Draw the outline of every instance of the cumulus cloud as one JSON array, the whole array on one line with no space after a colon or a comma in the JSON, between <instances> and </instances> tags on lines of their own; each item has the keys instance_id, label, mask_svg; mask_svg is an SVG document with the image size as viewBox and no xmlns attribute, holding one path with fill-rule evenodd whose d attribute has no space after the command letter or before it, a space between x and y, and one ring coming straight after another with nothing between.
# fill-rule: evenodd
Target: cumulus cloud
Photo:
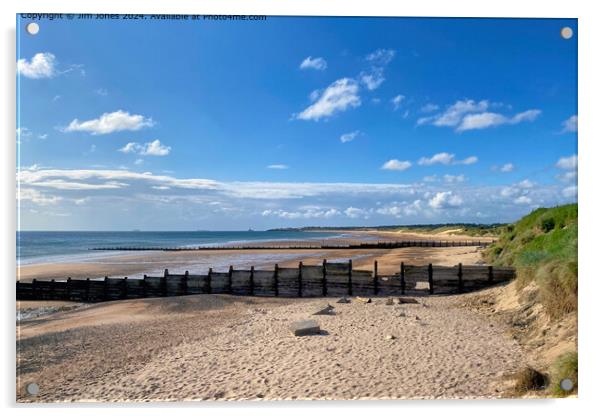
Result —
<instances>
[{"instance_id":1,"label":"cumulus cloud","mask_svg":"<svg viewBox=\"0 0 602 416\"><path fill-rule=\"evenodd\" d=\"M457 160L454 155L446 152L442 152L436 154L429 158L427 157L423 157L419 159L418 164L424 166L428 166L436 164L440 164L447 165L453 164L457 165L459 164L464 165L468 165L476 163L479 159L475 156L470 156L465 159Z\"/></svg>"},{"instance_id":2,"label":"cumulus cloud","mask_svg":"<svg viewBox=\"0 0 602 416\"><path fill-rule=\"evenodd\" d=\"M383 66L389 64L395 56L396 52L391 49L379 49L371 53L366 56L366 60L371 63L375 65Z\"/></svg>"},{"instance_id":3,"label":"cumulus cloud","mask_svg":"<svg viewBox=\"0 0 602 416\"><path fill-rule=\"evenodd\" d=\"M514 165L511 163L507 163L503 165L502 165L500 169L500 171L505 173L512 172L514 169Z\"/></svg>"},{"instance_id":4,"label":"cumulus cloud","mask_svg":"<svg viewBox=\"0 0 602 416\"><path fill-rule=\"evenodd\" d=\"M576 185L572 185L567 187L562 190L562 195L567 198L575 198L577 195L578 190Z\"/></svg>"},{"instance_id":5,"label":"cumulus cloud","mask_svg":"<svg viewBox=\"0 0 602 416\"><path fill-rule=\"evenodd\" d=\"M349 133L346 133L340 136L340 140L342 143L346 143L351 141L355 139L359 134L360 133L359 130L354 131Z\"/></svg>"},{"instance_id":6,"label":"cumulus cloud","mask_svg":"<svg viewBox=\"0 0 602 416\"><path fill-rule=\"evenodd\" d=\"M402 102L405 98L405 96L400 94L391 99L391 103L393 104L395 112L397 110L398 110Z\"/></svg>"},{"instance_id":7,"label":"cumulus cloud","mask_svg":"<svg viewBox=\"0 0 602 416\"><path fill-rule=\"evenodd\" d=\"M556 164L556 167L560 169L569 170L573 170L577 169L578 162L577 155L570 155L572 156L563 157L558 160Z\"/></svg>"},{"instance_id":8,"label":"cumulus cloud","mask_svg":"<svg viewBox=\"0 0 602 416\"><path fill-rule=\"evenodd\" d=\"M454 208L460 206L463 202L462 198L455 194L450 191L444 192L437 192L428 202L429 206L435 209Z\"/></svg>"},{"instance_id":9,"label":"cumulus cloud","mask_svg":"<svg viewBox=\"0 0 602 416\"><path fill-rule=\"evenodd\" d=\"M358 208L352 207L348 207L343 211L346 216L350 218L358 218L367 214L366 210Z\"/></svg>"},{"instance_id":10,"label":"cumulus cloud","mask_svg":"<svg viewBox=\"0 0 602 416\"><path fill-rule=\"evenodd\" d=\"M361 105L361 100L358 94L359 88L358 84L355 80L348 78L343 78L334 82L329 86L321 94L316 94L315 98L315 102L300 113L296 115L296 119L307 120L319 120L323 118L328 118L336 113L344 111L351 108L355 108Z\"/></svg>"},{"instance_id":11,"label":"cumulus cloud","mask_svg":"<svg viewBox=\"0 0 602 416\"><path fill-rule=\"evenodd\" d=\"M384 72L383 68L374 68L368 73L364 72L360 74L360 80L367 89L371 91L376 89L385 81Z\"/></svg>"},{"instance_id":12,"label":"cumulus cloud","mask_svg":"<svg viewBox=\"0 0 602 416\"><path fill-rule=\"evenodd\" d=\"M269 169L284 170L289 168L289 166L284 164L271 164L273 165L268 165L267 168Z\"/></svg>"},{"instance_id":13,"label":"cumulus cloud","mask_svg":"<svg viewBox=\"0 0 602 416\"><path fill-rule=\"evenodd\" d=\"M435 104L431 103L427 103L427 104L421 107L420 111L424 113L430 113L438 110L439 108L439 106Z\"/></svg>"},{"instance_id":14,"label":"cumulus cloud","mask_svg":"<svg viewBox=\"0 0 602 416\"><path fill-rule=\"evenodd\" d=\"M32 79L52 78L57 74L56 65L56 57L51 53L45 52L47 53L36 53L29 61L25 59L19 59L17 62L17 70L19 74Z\"/></svg>"},{"instance_id":15,"label":"cumulus cloud","mask_svg":"<svg viewBox=\"0 0 602 416\"><path fill-rule=\"evenodd\" d=\"M123 147L117 150L123 153L130 153L137 154L143 156L165 156L169 154L172 147L161 144L160 140L155 140L153 141L142 144L135 142L129 142Z\"/></svg>"},{"instance_id":16,"label":"cumulus cloud","mask_svg":"<svg viewBox=\"0 0 602 416\"><path fill-rule=\"evenodd\" d=\"M41 192L35 189L27 188L21 188L17 190L17 200L22 201L30 201L37 205L43 206L50 205L55 205L63 199L58 196L48 196Z\"/></svg>"},{"instance_id":17,"label":"cumulus cloud","mask_svg":"<svg viewBox=\"0 0 602 416\"><path fill-rule=\"evenodd\" d=\"M577 115L573 115L566 120L562 122L562 131L563 133L570 132L577 132L578 128L578 117Z\"/></svg>"},{"instance_id":18,"label":"cumulus cloud","mask_svg":"<svg viewBox=\"0 0 602 416\"><path fill-rule=\"evenodd\" d=\"M101 135L121 131L136 131L146 127L152 127L155 123L151 118L147 118L141 115L131 114L128 112L120 110L110 113L104 113L98 118L85 121L81 121L74 119L68 126L63 129L64 132L87 132L93 135Z\"/></svg>"},{"instance_id":19,"label":"cumulus cloud","mask_svg":"<svg viewBox=\"0 0 602 416\"><path fill-rule=\"evenodd\" d=\"M514 200L514 203L518 205L528 205L532 203L532 199L525 195L522 195Z\"/></svg>"},{"instance_id":20,"label":"cumulus cloud","mask_svg":"<svg viewBox=\"0 0 602 416\"><path fill-rule=\"evenodd\" d=\"M389 170L402 171L406 170L412 166L412 163L409 161L400 161L396 159L391 159L383 164L381 168L381 169L385 170Z\"/></svg>"},{"instance_id":21,"label":"cumulus cloud","mask_svg":"<svg viewBox=\"0 0 602 416\"><path fill-rule=\"evenodd\" d=\"M300 69L307 69L324 70L327 68L327 64L326 60L320 57L313 58L309 55L308 57L304 59L300 65Z\"/></svg>"},{"instance_id":22,"label":"cumulus cloud","mask_svg":"<svg viewBox=\"0 0 602 416\"><path fill-rule=\"evenodd\" d=\"M444 182L449 183L460 183L465 181L466 179L467 178L463 175L455 175L445 174L443 177Z\"/></svg>"},{"instance_id":23,"label":"cumulus cloud","mask_svg":"<svg viewBox=\"0 0 602 416\"><path fill-rule=\"evenodd\" d=\"M448 106L444 111L434 115L420 118L417 121L417 126L429 124L440 127L452 127L459 132L478 129L483 129L497 126L505 124L516 124L527 121L533 121L541 114L541 110L536 109L532 109L510 116L495 112L487 111L491 106L490 102L487 100L476 101L471 99L459 100L453 104ZM426 105L422 110L436 111L436 106Z\"/></svg>"}]
</instances>

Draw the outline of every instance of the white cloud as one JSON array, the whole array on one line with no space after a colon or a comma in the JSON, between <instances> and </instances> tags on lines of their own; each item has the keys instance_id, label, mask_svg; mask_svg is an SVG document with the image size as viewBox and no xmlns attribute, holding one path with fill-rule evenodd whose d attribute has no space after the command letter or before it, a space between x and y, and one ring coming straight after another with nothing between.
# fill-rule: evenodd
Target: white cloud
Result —
<instances>
[{"instance_id":1,"label":"white cloud","mask_svg":"<svg viewBox=\"0 0 602 416\"><path fill-rule=\"evenodd\" d=\"M383 68L373 68L370 73L364 73L364 72L360 74L360 80L365 86L368 90L372 91L376 89L385 81L384 72Z\"/></svg>"},{"instance_id":2,"label":"white cloud","mask_svg":"<svg viewBox=\"0 0 602 416\"><path fill-rule=\"evenodd\" d=\"M522 195L514 200L514 203L518 205L528 205L532 203L532 199L525 195Z\"/></svg>"},{"instance_id":3,"label":"white cloud","mask_svg":"<svg viewBox=\"0 0 602 416\"><path fill-rule=\"evenodd\" d=\"M379 49L366 56L366 60L371 63L375 65L379 65L384 66L391 62L395 55L395 51L391 49Z\"/></svg>"},{"instance_id":4,"label":"white cloud","mask_svg":"<svg viewBox=\"0 0 602 416\"><path fill-rule=\"evenodd\" d=\"M535 183L527 179L523 180L515 185L518 186L520 188L526 189L533 188L535 185Z\"/></svg>"},{"instance_id":5,"label":"white cloud","mask_svg":"<svg viewBox=\"0 0 602 416\"><path fill-rule=\"evenodd\" d=\"M400 106L405 97L404 95L396 95L391 101L394 107L394 110L397 110Z\"/></svg>"},{"instance_id":6,"label":"white cloud","mask_svg":"<svg viewBox=\"0 0 602 416\"><path fill-rule=\"evenodd\" d=\"M556 164L556 167L560 169L570 170L574 170L577 169L578 162L577 155L573 155L571 156L563 157L558 160Z\"/></svg>"},{"instance_id":7,"label":"white cloud","mask_svg":"<svg viewBox=\"0 0 602 416\"><path fill-rule=\"evenodd\" d=\"M533 121L541 114L541 110L531 109L517 114L510 118L499 113L485 112L477 114L471 114L464 116L461 123L456 130L460 132L470 130L490 128L505 124L517 124L526 121Z\"/></svg>"},{"instance_id":8,"label":"white cloud","mask_svg":"<svg viewBox=\"0 0 602 416\"><path fill-rule=\"evenodd\" d=\"M346 133L340 136L340 140L342 143L346 143L351 141L355 139L359 134L360 133L359 130L354 131L349 133Z\"/></svg>"},{"instance_id":9,"label":"white cloud","mask_svg":"<svg viewBox=\"0 0 602 416\"><path fill-rule=\"evenodd\" d=\"M30 137L32 136L32 132L26 127L21 127L16 129L16 134L18 139Z\"/></svg>"},{"instance_id":10,"label":"white cloud","mask_svg":"<svg viewBox=\"0 0 602 416\"><path fill-rule=\"evenodd\" d=\"M578 171L574 170L572 171L568 171L556 176L560 181L565 182L569 182L573 181L577 179L577 172Z\"/></svg>"},{"instance_id":11,"label":"white cloud","mask_svg":"<svg viewBox=\"0 0 602 416\"><path fill-rule=\"evenodd\" d=\"M171 150L171 146L166 146L161 144L160 140L156 140L142 144L135 142L130 142L126 144L123 148L117 150L123 153L130 153L137 154L143 156L165 156L169 154Z\"/></svg>"},{"instance_id":12,"label":"white cloud","mask_svg":"<svg viewBox=\"0 0 602 416\"><path fill-rule=\"evenodd\" d=\"M572 185L567 187L562 190L562 195L567 198L573 198L577 196L577 191L578 193L577 187L576 185Z\"/></svg>"},{"instance_id":13,"label":"white cloud","mask_svg":"<svg viewBox=\"0 0 602 416\"><path fill-rule=\"evenodd\" d=\"M274 210L269 209L262 212L262 216L274 216L287 219L301 219L324 218L331 218L335 216L341 215L340 211L332 208L330 209L320 209L310 208L310 209L295 211L289 211L280 209Z\"/></svg>"},{"instance_id":14,"label":"white cloud","mask_svg":"<svg viewBox=\"0 0 602 416\"><path fill-rule=\"evenodd\" d=\"M442 112L432 116L422 117L417 120L417 125L431 124L440 127L455 127L456 131L460 132L469 130L482 129L498 126L504 124L516 124L527 121L533 121L541 114L541 110L533 109L518 113L511 117L498 113L487 111L490 106L497 107L486 100L477 101L469 99L465 100L458 100L454 104L450 105ZM434 111L439 108L434 105L428 104L421 109L424 112Z\"/></svg>"},{"instance_id":15,"label":"white cloud","mask_svg":"<svg viewBox=\"0 0 602 416\"><path fill-rule=\"evenodd\" d=\"M438 192L428 202L429 206L435 209L454 208L460 206L463 202L462 198L455 194L450 191L444 192Z\"/></svg>"},{"instance_id":16,"label":"white cloud","mask_svg":"<svg viewBox=\"0 0 602 416\"><path fill-rule=\"evenodd\" d=\"M51 53L46 52L46 53L36 53L30 61L23 59L19 59L17 63L17 69L18 73L28 78L36 79L51 78L57 74L56 67L56 61L55 56Z\"/></svg>"},{"instance_id":17,"label":"white cloud","mask_svg":"<svg viewBox=\"0 0 602 416\"><path fill-rule=\"evenodd\" d=\"M309 55L308 57L304 59L300 65L300 69L307 69L324 70L327 68L327 64L326 60L320 57L313 58Z\"/></svg>"},{"instance_id":18,"label":"white cloud","mask_svg":"<svg viewBox=\"0 0 602 416\"><path fill-rule=\"evenodd\" d=\"M453 175L447 174L443 176L443 178L444 182L449 183L460 183L465 181L466 179L467 178L463 175Z\"/></svg>"},{"instance_id":19,"label":"white cloud","mask_svg":"<svg viewBox=\"0 0 602 416\"><path fill-rule=\"evenodd\" d=\"M348 207L343 211L346 216L350 218L358 218L366 215L366 211L363 209L352 207Z\"/></svg>"},{"instance_id":20,"label":"white cloud","mask_svg":"<svg viewBox=\"0 0 602 416\"><path fill-rule=\"evenodd\" d=\"M500 169L500 171L505 173L512 172L514 169L514 165L511 163L505 163Z\"/></svg>"},{"instance_id":21,"label":"white cloud","mask_svg":"<svg viewBox=\"0 0 602 416\"><path fill-rule=\"evenodd\" d=\"M296 115L296 119L307 120L318 120L322 118L326 118L331 116L338 112L344 111L350 108L354 108L361 105L361 100L358 94L359 87L356 81L348 78L343 78L334 82L322 92L320 96L316 98L315 102L300 113Z\"/></svg>"},{"instance_id":22,"label":"white cloud","mask_svg":"<svg viewBox=\"0 0 602 416\"><path fill-rule=\"evenodd\" d=\"M39 139L44 140L48 137L48 134L39 134L38 137Z\"/></svg>"},{"instance_id":23,"label":"white cloud","mask_svg":"<svg viewBox=\"0 0 602 416\"><path fill-rule=\"evenodd\" d=\"M423 179L424 182L436 182L438 179L437 175L431 175L429 176L425 176Z\"/></svg>"},{"instance_id":24,"label":"white cloud","mask_svg":"<svg viewBox=\"0 0 602 416\"><path fill-rule=\"evenodd\" d=\"M427 104L422 107L421 107L420 111L424 113L428 113L436 111L439 109L439 106L435 104L431 103L427 103Z\"/></svg>"},{"instance_id":25,"label":"white cloud","mask_svg":"<svg viewBox=\"0 0 602 416\"><path fill-rule=\"evenodd\" d=\"M429 158L423 157L419 159L418 164L424 166L428 166L436 164L450 165L451 164L457 165L459 164L466 165L475 164L479 159L475 156L471 156L461 160L456 160L455 155L446 152L442 152L436 154Z\"/></svg>"},{"instance_id":26,"label":"white cloud","mask_svg":"<svg viewBox=\"0 0 602 416\"><path fill-rule=\"evenodd\" d=\"M125 130L132 131L136 131L146 127L152 127L155 123L151 118L147 118L141 115L132 114L121 110L110 113L103 113L99 118L80 122L78 119L74 119L63 131L68 132L88 132L94 135L101 135Z\"/></svg>"},{"instance_id":27,"label":"white cloud","mask_svg":"<svg viewBox=\"0 0 602 416\"><path fill-rule=\"evenodd\" d=\"M22 201L30 201L37 205L43 206L50 205L55 205L63 199L58 196L48 196L39 191L35 189L21 187L20 189L17 189L17 200Z\"/></svg>"},{"instance_id":28,"label":"white cloud","mask_svg":"<svg viewBox=\"0 0 602 416\"><path fill-rule=\"evenodd\" d=\"M576 132L578 129L578 117L577 115L573 115L566 120L562 122L563 129L562 130L563 133L568 132Z\"/></svg>"},{"instance_id":29,"label":"white cloud","mask_svg":"<svg viewBox=\"0 0 602 416\"><path fill-rule=\"evenodd\" d=\"M412 163L409 161L400 161L396 159L391 159L383 164L381 168L381 169L385 170L389 170L402 171L406 170L412 166Z\"/></svg>"},{"instance_id":30,"label":"white cloud","mask_svg":"<svg viewBox=\"0 0 602 416\"><path fill-rule=\"evenodd\" d=\"M282 170L290 168L288 167L290 166L283 164L271 164L273 165L268 165L267 168L270 169Z\"/></svg>"}]
</instances>

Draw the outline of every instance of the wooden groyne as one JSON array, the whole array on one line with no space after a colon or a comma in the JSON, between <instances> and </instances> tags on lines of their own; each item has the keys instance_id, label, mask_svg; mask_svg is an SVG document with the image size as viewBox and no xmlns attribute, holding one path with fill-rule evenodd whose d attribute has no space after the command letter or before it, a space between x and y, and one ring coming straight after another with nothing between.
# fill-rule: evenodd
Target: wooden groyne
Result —
<instances>
[{"instance_id":1,"label":"wooden groyne","mask_svg":"<svg viewBox=\"0 0 602 416\"><path fill-rule=\"evenodd\" d=\"M241 245L235 246L231 245L219 246L174 247L154 247L142 246L138 247L126 246L97 247L91 248L88 250L101 251L221 251L228 250L232 251L237 250L322 250L389 249L412 247L485 247L494 241L469 240L459 241L425 240L415 240L413 241L384 241L370 242L355 244L333 244L281 245Z\"/></svg>"},{"instance_id":2,"label":"wooden groyne","mask_svg":"<svg viewBox=\"0 0 602 416\"><path fill-rule=\"evenodd\" d=\"M16 282L16 300L62 300L94 302L128 299L206 294L225 294L255 296L293 297L403 295L407 293L424 294L449 294L475 290L515 278L514 268L477 265L438 266L434 265L408 265L401 263L398 272L392 275L380 275L376 260L372 271L354 270L352 261L337 263L324 261L321 265L305 265L301 262L296 268L281 268L276 264L272 270L257 270L253 267L244 270L234 269L231 265L227 272L215 272L210 268L205 275L189 274L171 274L166 268L162 276L146 276L142 279L114 278L94 279L34 280L30 283Z\"/></svg>"}]
</instances>

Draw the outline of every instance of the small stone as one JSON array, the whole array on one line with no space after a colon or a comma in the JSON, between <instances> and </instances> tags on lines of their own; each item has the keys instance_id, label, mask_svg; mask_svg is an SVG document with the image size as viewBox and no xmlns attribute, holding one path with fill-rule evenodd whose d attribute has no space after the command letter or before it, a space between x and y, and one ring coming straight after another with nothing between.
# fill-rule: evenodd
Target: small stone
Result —
<instances>
[{"instance_id":1,"label":"small stone","mask_svg":"<svg viewBox=\"0 0 602 416\"><path fill-rule=\"evenodd\" d=\"M400 304L417 304L419 303L416 299L412 298L404 297L400 297L402 298L398 298Z\"/></svg>"},{"instance_id":2,"label":"small stone","mask_svg":"<svg viewBox=\"0 0 602 416\"><path fill-rule=\"evenodd\" d=\"M399 317L405 317L408 315L404 314L406 313L402 311L398 316Z\"/></svg>"},{"instance_id":3,"label":"small stone","mask_svg":"<svg viewBox=\"0 0 602 416\"><path fill-rule=\"evenodd\" d=\"M312 314L313 315L330 315L334 314L334 307L329 304L327 304Z\"/></svg>"},{"instance_id":4,"label":"small stone","mask_svg":"<svg viewBox=\"0 0 602 416\"><path fill-rule=\"evenodd\" d=\"M394 335L390 334L389 334L384 337L388 340L393 340L397 338Z\"/></svg>"},{"instance_id":5,"label":"small stone","mask_svg":"<svg viewBox=\"0 0 602 416\"><path fill-rule=\"evenodd\" d=\"M301 321L297 321L292 323L289 327L292 333L296 336L300 336L311 335L320 333L320 327L317 321L313 320L305 320Z\"/></svg>"},{"instance_id":6,"label":"small stone","mask_svg":"<svg viewBox=\"0 0 602 416\"><path fill-rule=\"evenodd\" d=\"M366 303L370 303L372 302L371 298L367 298L357 297L354 299L359 302Z\"/></svg>"},{"instance_id":7,"label":"small stone","mask_svg":"<svg viewBox=\"0 0 602 416\"><path fill-rule=\"evenodd\" d=\"M391 298L387 298L385 304L386 305L393 305L394 303L393 299Z\"/></svg>"},{"instance_id":8,"label":"small stone","mask_svg":"<svg viewBox=\"0 0 602 416\"><path fill-rule=\"evenodd\" d=\"M344 304L349 303L350 303L350 301L347 297L343 297L339 299L336 303Z\"/></svg>"},{"instance_id":9,"label":"small stone","mask_svg":"<svg viewBox=\"0 0 602 416\"><path fill-rule=\"evenodd\" d=\"M419 320L421 319L417 316L415 316L415 320Z\"/></svg>"}]
</instances>

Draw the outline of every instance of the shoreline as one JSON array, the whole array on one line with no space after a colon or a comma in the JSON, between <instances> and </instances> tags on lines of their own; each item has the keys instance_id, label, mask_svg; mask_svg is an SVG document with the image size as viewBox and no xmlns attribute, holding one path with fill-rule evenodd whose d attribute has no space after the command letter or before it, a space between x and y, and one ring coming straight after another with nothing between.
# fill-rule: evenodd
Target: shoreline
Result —
<instances>
[{"instance_id":1,"label":"shoreline","mask_svg":"<svg viewBox=\"0 0 602 416\"><path fill-rule=\"evenodd\" d=\"M353 260L355 269L371 270L375 260L379 262L379 269L384 273L397 272L400 263L417 264L453 265L461 262L465 264L475 264L480 261L481 247L446 247L440 248L410 247L389 249L362 249L296 250L292 249L280 250L217 250L208 252L200 251L164 251L120 252L113 255L81 259L77 261L20 265L17 269L17 279L26 283L34 279L50 279L83 278L100 279L106 277L118 277L141 278L144 274L153 275L162 274L166 268L175 273L191 272L204 273L211 267L216 271L226 271L231 264L235 267L248 267L252 265L259 269L272 269L276 263L283 267L294 267L301 261L307 264L320 264L324 258L333 261L342 261ZM377 233L369 232L369 235L378 237L384 241L396 241L410 237L433 238L429 235ZM343 244L356 243L364 240L365 232L358 232L351 237L335 238L336 242ZM307 240L289 240L290 244L307 244ZM466 240L466 236L452 236L447 239ZM269 245L269 241L262 244Z\"/></svg>"}]
</instances>

